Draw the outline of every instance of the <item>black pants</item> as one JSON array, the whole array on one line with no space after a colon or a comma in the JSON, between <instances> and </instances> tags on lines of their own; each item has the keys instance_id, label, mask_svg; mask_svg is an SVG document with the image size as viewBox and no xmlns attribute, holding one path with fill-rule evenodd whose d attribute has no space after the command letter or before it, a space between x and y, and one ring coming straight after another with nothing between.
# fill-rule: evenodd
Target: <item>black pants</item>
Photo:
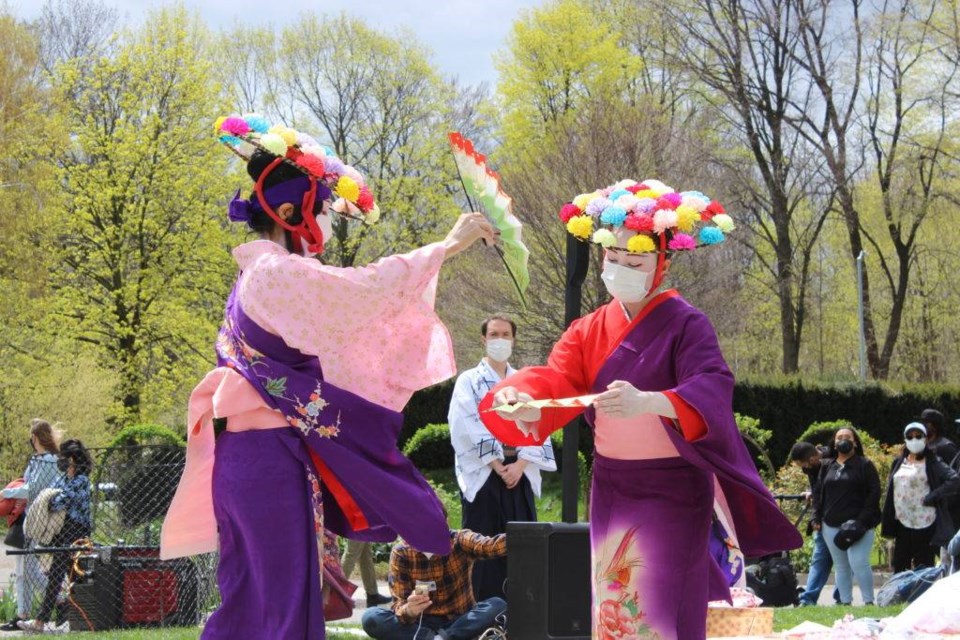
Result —
<instances>
[{"instance_id":1,"label":"black pants","mask_svg":"<svg viewBox=\"0 0 960 640\"><path fill-rule=\"evenodd\" d=\"M896 535L892 563L894 572L900 572L920 567L934 567L936 551L930 544L934 533L935 524L923 529L910 529L898 522L898 527Z\"/></svg>"},{"instance_id":2,"label":"black pants","mask_svg":"<svg viewBox=\"0 0 960 640\"><path fill-rule=\"evenodd\" d=\"M69 552L53 553L52 563L47 575L48 579L44 596L39 610L36 619L45 622L50 621L50 616L56 604L56 600L61 590L62 584L72 561L73 554ZM75 541L81 538L89 537L91 529L67 517L60 531L48 546L55 547L68 547Z\"/></svg>"},{"instance_id":3,"label":"black pants","mask_svg":"<svg viewBox=\"0 0 960 640\"><path fill-rule=\"evenodd\" d=\"M508 489L498 474L491 474L472 502L467 502L461 495L462 509L462 527L487 536L497 535L506 531L506 523L510 521L537 521L536 508L532 489L528 478L524 475L513 489ZM507 562L506 557L476 561L472 570L472 581L475 599L479 602L492 597L505 598L503 586L507 575ZM508 464L516 461L516 457L508 457L503 461Z\"/></svg>"}]
</instances>

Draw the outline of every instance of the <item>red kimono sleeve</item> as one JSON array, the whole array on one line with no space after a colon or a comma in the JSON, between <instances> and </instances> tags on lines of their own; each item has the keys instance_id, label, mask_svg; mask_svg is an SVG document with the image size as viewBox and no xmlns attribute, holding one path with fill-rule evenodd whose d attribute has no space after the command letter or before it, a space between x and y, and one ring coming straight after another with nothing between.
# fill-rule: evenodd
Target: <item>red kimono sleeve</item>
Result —
<instances>
[{"instance_id":1,"label":"red kimono sleeve","mask_svg":"<svg viewBox=\"0 0 960 640\"><path fill-rule=\"evenodd\" d=\"M479 405L480 416L484 424L495 438L506 445L515 446L531 446L540 445L554 432L560 429L583 412L582 408L561 409L557 408L546 408L541 410L541 421L530 424L536 434L524 434L515 422L501 418L496 412L484 412L493 405L493 394L504 387L512 386L536 399L561 398L583 395L589 392L588 367L585 358L583 337L587 318L576 320L564 333L549 355L547 366L528 367L503 380L486 395Z\"/></svg>"}]
</instances>

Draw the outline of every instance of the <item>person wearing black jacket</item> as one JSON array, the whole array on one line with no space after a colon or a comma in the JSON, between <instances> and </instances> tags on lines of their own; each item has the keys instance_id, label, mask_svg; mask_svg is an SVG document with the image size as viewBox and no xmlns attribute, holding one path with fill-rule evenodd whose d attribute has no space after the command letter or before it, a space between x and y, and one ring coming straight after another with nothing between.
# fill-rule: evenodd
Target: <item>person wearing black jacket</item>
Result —
<instances>
[{"instance_id":1,"label":"person wearing black jacket","mask_svg":"<svg viewBox=\"0 0 960 640\"><path fill-rule=\"evenodd\" d=\"M799 597L799 606L814 606L818 603L821 591L829 578L834 563L821 531L813 529L812 515L807 527L807 534L813 538L813 546L806 586ZM812 503L813 497L818 491L818 483L822 466L827 465L832 461L826 457L828 448L802 441L797 443L791 448L790 455L791 462L799 467L808 479L810 491L805 494L808 505ZM839 603L839 593L835 587L833 595L835 601Z\"/></svg>"},{"instance_id":2,"label":"person wearing black jacket","mask_svg":"<svg viewBox=\"0 0 960 640\"><path fill-rule=\"evenodd\" d=\"M948 500L960 490L960 476L938 457L927 441L926 427L921 423L913 421L904 428L905 445L901 454L894 460L888 482L882 517L881 536L894 539L893 570L899 572L923 566L928 567L935 565L936 551L950 541L954 532L954 526L948 508Z\"/></svg>"},{"instance_id":3,"label":"person wearing black jacket","mask_svg":"<svg viewBox=\"0 0 960 640\"><path fill-rule=\"evenodd\" d=\"M822 465L818 491L814 497L813 527L821 531L833 559L838 590L842 604L852 604L853 577L857 580L864 604L872 604L874 600L874 588L870 557L876 527L880 522L880 482L876 467L864 455L861 441L853 427L843 427L835 433L830 452L834 458L830 463Z\"/></svg>"}]
</instances>

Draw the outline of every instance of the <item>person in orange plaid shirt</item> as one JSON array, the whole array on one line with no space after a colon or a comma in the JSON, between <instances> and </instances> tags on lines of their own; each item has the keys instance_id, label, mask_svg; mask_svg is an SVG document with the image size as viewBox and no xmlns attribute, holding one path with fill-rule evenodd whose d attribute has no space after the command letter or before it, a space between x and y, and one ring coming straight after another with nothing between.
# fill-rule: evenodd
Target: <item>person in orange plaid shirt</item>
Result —
<instances>
[{"instance_id":1,"label":"person in orange plaid shirt","mask_svg":"<svg viewBox=\"0 0 960 640\"><path fill-rule=\"evenodd\" d=\"M506 535L485 536L466 529L450 531L452 551L447 555L424 554L401 541L393 547L390 559L390 579L393 602L390 609L374 607L365 610L362 619L363 630L372 638L379 640L471 640L495 623L497 617L506 611L507 605L503 598L493 597L477 602L473 594L471 580L472 567L475 560L502 557L506 555Z\"/></svg>"}]
</instances>

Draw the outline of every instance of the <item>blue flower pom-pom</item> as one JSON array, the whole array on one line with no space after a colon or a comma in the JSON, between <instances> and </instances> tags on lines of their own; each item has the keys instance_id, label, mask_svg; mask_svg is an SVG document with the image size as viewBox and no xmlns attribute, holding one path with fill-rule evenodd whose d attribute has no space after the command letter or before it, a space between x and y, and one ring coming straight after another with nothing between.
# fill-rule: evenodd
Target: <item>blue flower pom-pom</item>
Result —
<instances>
[{"instance_id":1,"label":"blue flower pom-pom","mask_svg":"<svg viewBox=\"0 0 960 640\"><path fill-rule=\"evenodd\" d=\"M618 206L608 206L601 214L600 221L605 224L610 224L618 227L623 225L627 214L626 210Z\"/></svg>"},{"instance_id":2,"label":"blue flower pom-pom","mask_svg":"<svg viewBox=\"0 0 960 640\"><path fill-rule=\"evenodd\" d=\"M724 241L725 237L724 233L718 227L704 227L699 234L699 241L705 245L711 245L720 243Z\"/></svg>"},{"instance_id":3,"label":"blue flower pom-pom","mask_svg":"<svg viewBox=\"0 0 960 640\"><path fill-rule=\"evenodd\" d=\"M614 202L622 196L627 195L632 195L628 190L622 189L617 189L608 196L611 201Z\"/></svg>"},{"instance_id":4,"label":"blue flower pom-pom","mask_svg":"<svg viewBox=\"0 0 960 640\"><path fill-rule=\"evenodd\" d=\"M244 116L244 119L252 131L259 133L267 133L270 127L269 121L264 117L258 114L251 114Z\"/></svg>"},{"instance_id":5,"label":"blue flower pom-pom","mask_svg":"<svg viewBox=\"0 0 960 640\"><path fill-rule=\"evenodd\" d=\"M224 143L233 146L239 145L242 141L241 139L231 135L219 135L219 140Z\"/></svg>"}]
</instances>

